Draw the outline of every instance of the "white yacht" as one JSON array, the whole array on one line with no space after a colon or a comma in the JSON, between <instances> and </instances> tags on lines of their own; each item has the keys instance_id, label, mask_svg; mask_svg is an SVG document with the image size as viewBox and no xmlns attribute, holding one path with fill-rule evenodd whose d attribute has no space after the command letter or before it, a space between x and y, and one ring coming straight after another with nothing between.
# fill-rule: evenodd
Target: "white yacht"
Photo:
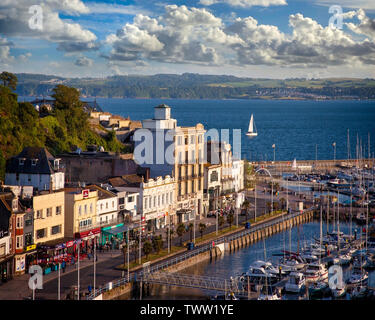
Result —
<instances>
[{"instance_id":1,"label":"white yacht","mask_svg":"<svg viewBox=\"0 0 375 320\"><path fill-rule=\"evenodd\" d=\"M251 118L249 123L248 132L245 134L248 136L253 137L257 136L257 133L254 120L253 114L251 114Z\"/></svg>"},{"instance_id":2,"label":"white yacht","mask_svg":"<svg viewBox=\"0 0 375 320\"><path fill-rule=\"evenodd\" d=\"M324 264L317 262L312 263L308 264L305 273L306 281L311 282L322 281L328 278L328 271L324 265Z\"/></svg>"},{"instance_id":3,"label":"white yacht","mask_svg":"<svg viewBox=\"0 0 375 320\"><path fill-rule=\"evenodd\" d=\"M296 272L291 272L289 275L288 281L286 282L285 287L285 291L288 292L294 293L298 293L302 290L306 283L306 280L304 275L302 274L304 273Z\"/></svg>"}]
</instances>

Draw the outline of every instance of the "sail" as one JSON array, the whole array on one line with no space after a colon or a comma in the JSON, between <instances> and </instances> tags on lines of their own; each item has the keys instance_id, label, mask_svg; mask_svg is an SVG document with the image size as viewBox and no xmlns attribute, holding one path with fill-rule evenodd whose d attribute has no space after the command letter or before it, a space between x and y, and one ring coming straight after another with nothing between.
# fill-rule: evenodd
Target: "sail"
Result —
<instances>
[{"instance_id":1,"label":"sail","mask_svg":"<svg viewBox=\"0 0 375 320\"><path fill-rule=\"evenodd\" d=\"M254 131L253 128L253 122L254 122L253 118L253 114L252 113L251 118L249 124L248 132L252 133Z\"/></svg>"},{"instance_id":2,"label":"sail","mask_svg":"<svg viewBox=\"0 0 375 320\"><path fill-rule=\"evenodd\" d=\"M293 169L296 169L297 167L296 159L294 159L292 166Z\"/></svg>"}]
</instances>

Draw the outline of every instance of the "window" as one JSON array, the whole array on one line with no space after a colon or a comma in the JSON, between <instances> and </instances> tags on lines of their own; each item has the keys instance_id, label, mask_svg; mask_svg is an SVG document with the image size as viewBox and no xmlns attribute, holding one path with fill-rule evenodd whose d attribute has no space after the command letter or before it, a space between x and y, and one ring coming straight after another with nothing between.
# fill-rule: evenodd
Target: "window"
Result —
<instances>
[{"instance_id":1,"label":"window","mask_svg":"<svg viewBox=\"0 0 375 320\"><path fill-rule=\"evenodd\" d=\"M108 202L106 202L106 209L108 209Z\"/></svg>"},{"instance_id":2,"label":"window","mask_svg":"<svg viewBox=\"0 0 375 320\"><path fill-rule=\"evenodd\" d=\"M56 215L60 215L62 212L62 207L61 206L57 206L56 209Z\"/></svg>"},{"instance_id":3,"label":"window","mask_svg":"<svg viewBox=\"0 0 375 320\"><path fill-rule=\"evenodd\" d=\"M19 165L22 166L24 165L24 161L26 160L23 159L19 159Z\"/></svg>"},{"instance_id":4,"label":"window","mask_svg":"<svg viewBox=\"0 0 375 320\"><path fill-rule=\"evenodd\" d=\"M123 205L125 203L125 199L123 196L122 198L119 198L118 202L119 200L119 205Z\"/></svg>"},{"instance_id":5,"label":"window","mask_svg":"<svg viewBox=\"0 0 375 320\"><path fill-rule=\"evenodd\" d=\"M90 213L94 212L93 211L93 204L91 202L90 207Z\"/></svg>"},{"instance_id":6,"label":"window","mask_svg":"<svg viewBox=\"0 0 375 320\"><path fill-rule=\"evenodd\" d=\"M51 235L53 235L61 233L61 225L59 225L51 227Z\"/></svg>"},{"instance_id":7,"label":"window","mask_svg":"<svg viewBox=\"0 0 375 320\"><path fill-rule=\"evenodd\" d=\"M53 216L52 215L52 208L47 208L46 216L49 217Z\"/></svg>"},{"instance_id":8,"label":"window","mask_svg":"<svg viewBox=\"0 0 375 320\"><path fill-rule=\"evenodd\" d=\"M16 249L24 248L23 247L23 235L21 236L17 236L16 239Z\"/></svg>"},{"instance_id":9,"label":"window","mask_svg":"<svg viewBox=\"0 0 375 320\"><path fill-rule=\"evenodd\" d=\"M43 217L43 211L41 210L37 210L37 214L36 218L38 219L42 219Z\"/></svg>"},{"instance_id":10,"label":"window","mask_svg":"<svg viewBox=\"0 0 375 320\"><path fill-rule=\"evenodd\" d=\"M182 136L178 136L178 145L182 145Z\"/></svg>"},{"instance_id":11,"label":"window","mask_svg":"<svg viewBox=\"0 0 375 320\"><path fill-rule=\"evenodd\" d=\"M203 135L199 135L198 138L198 143L202 143L203 139Z\"/></svg>"},{"instance_id":12,"label":"window","mask_svg":"<svg viewBox=\"0 0 375 320\"><path fill-rule=\"evenodd\" d=\"M100 210L103 210L103 204L101 202L100 206Z\"/></svg>"},{"instance_id":13,"label":"window","mask_svg":"<svg viewBox=\"0 0 375 320\"><path fill-rule=\"evenodd\" d=\"M36 231L36 238L39 239L43 238L47 236L46 231L46 229L40 229Z\"/></svg>"},{"instance_id":14,"label":"window","mask_svg":"<svg viewBox=\"0 0 375 320\"><path fill-rule=\"evenodd\" d=\"M17 217L16 226L16 228L23 228L23 218L21 217Z\"/></svg>"},{"instance_id":15,"label":"window","mask_svg":"<svg viewBox=\"0 0 375 320\"><path fill-rule=\"evenodd\" d=\"M32 166L36 166L37 163L37 159L32 159Z\"/></svg>"},{"instance_id":16,"label":"window","mask_svg":"<svg viewBox=\"0 0 375 320\"><path fill-rule=\"evenodd\" d=\"M148 203L147 199L144 199L144 208L147 209L147 203Z\"/></svg>"},{"instance_id":17,"label":"window","mask_svg":"<svg viewBox=\"0 0 375 320\"><path fill-rule=\"evenodd\" d=\"M81 205L79 205L79 214L80 216L82 212L81 208Z\"/></svg>"},{"instance_id":18,"label":"window","mask_svg":"<svg viewBox=\"0 0 375 320\"><path fill-rule=\"evenodd\" d=\"M31 182L31 174L28 174L28 182Z\"/></svg>"},{"instance_id":19,"label":"window","mask_svg":"<svg viewBox=\"0 0 375 320\"><path fill-rule=\"evenodd\" d=\"M170 203L169 202L168 199L169 201L168 197L169 199L169 193L167 193L165 194L166 198L166 204Z\"/></svg>"},{"instance_id":20,"label":"window","mask_svg":"<svg viewBox=\"0 0 375 320\"><path fill-rule=\"evenodd\" d=\"M6 243L0 245L0 257L5 256L6 252L6 248L5 244Z\"/></svg>"},{"instance_id":21,"label":"window","mask_svg":"<svg viewBox=\"0 0 375 320\"><path fill-rule=\"evenodd\" d=\"M157 206L156 205L156 196L154 196L153 199L153 207Z\"/></svg>"},{"instance_id":22,"label":"window","mask_svg":"<svg viewBox=\"0 0 375 320\"><path fill-rule=\"evenodd\" d=\"M188 137L189 136L185 137L185 145L188 145Z\"/></svg>"},{"instance_id":23,"label":"window","mask_svg":"<svg viewBox=\"0 0 375 320\"><path fill-rule=\"evenodd\" d=\"M115 204L114 206L114 201L112 201L112 208L114 208Z\"/></svg>"},{"instance_id":24,"label":"window","mask_svg":"<svg viewBox=\"0 0 375 320\"><path fill-rule=\"evenodd\" d=\"M160 195L158 195L158 208L160 205Z\"/></svg>"},{"instance_id":25,"label":"window","mask_svg":"<svg viewBox=\"0 0 375 320\"><path fill-rule=\"evenodd\" d=\"M153 198L149 197L149 208L151 208L151 205L152 199Z\"/></svg>"},{"instance_id":26,"label":"window","mask_svg":"<svg viewBox=\"0 0 375 320\"><path fill-rule=\"evenodd\" d=\"M164 199L165 195L163 193L162 195L162 199L161 203L162 207L164 204Z\"/></svg>"},{"instance_id":27,"label":"window","mask_svg":"<svg viewBox=\"0 0 375 320\"><path fill-rule=\"evenodd\" d=\"M129 196L128 198L128 202L133 202L134 200L133 201L133 196Z\"/></svg>"},{"instance_id":28,"label":"window","mask_svg":"<svg viewBox=\"0 0 375 320\"><path fill-rule=\"evenodd\" d=\"M173 192L170 192L170 203L174 202L173 201Z\"/></svg>"},{"instance_id":29,"label":"window","mask_svg":"<svg viewBox=\"0 0 375 320\"><path fill-rule=\"evenodd\" d=\"M32 233L30 232L28 233L26 233L25 236L25 246L28 246L32 244Z\"/></svg>"},{"instance_id":30,"label":"window","mask_svg":"<svg viewBox=\"0 0 375 320\"><path fill-rule=\"evenodd\" d=\"M193 144L195 143L195 137L193 134L190 138L190 143Z\"/></svg>"},{"instance_id":31,"label":"window","mask_svg":"<svg viewBox=\"0 0 375 320\"><path fill-rule=\"evenodd\" d=\"M87 204L85 204L84 207L84 213L87 214Z\"/></svg>"}]
</instances>

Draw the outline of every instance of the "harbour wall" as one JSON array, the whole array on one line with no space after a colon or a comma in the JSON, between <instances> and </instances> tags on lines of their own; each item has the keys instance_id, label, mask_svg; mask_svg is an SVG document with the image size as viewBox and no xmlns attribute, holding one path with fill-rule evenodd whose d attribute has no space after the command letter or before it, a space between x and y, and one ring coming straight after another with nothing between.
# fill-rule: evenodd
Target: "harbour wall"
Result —
<instances>
[{"instance_id":1,"label":"harbour wall","mask_svg":"<svg viewBox=\"0 0 375 320\"><path fill-rule=\"evenodd\" d=\"M185 269L207 260L214 259L228 252L233 252L238 249L246 247L258 241L277 233L281 232L297 225L306 223L312 221L313 217L313 211L307 211L309 212L304 212L297 216L291 218L285 217L286 219L275 224L247 234L238 238L215 246L209 250L203 252L163 269L166 272L179 272ZM116 299L126 294L131 294L132 290L139 290L139 285L136 283L127 283L103 293L101 300L109 300ZM264 221L257 223L261 225Z\"/></svg>"}]
</instances>

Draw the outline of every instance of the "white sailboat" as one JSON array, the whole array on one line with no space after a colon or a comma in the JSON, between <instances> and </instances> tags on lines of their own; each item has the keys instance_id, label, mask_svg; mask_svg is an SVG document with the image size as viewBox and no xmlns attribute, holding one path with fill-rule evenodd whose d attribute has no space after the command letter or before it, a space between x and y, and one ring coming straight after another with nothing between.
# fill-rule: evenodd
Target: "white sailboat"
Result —
<instances>
[{"instance_id":1,"label":"white sailboat","mask_svg":"<svg viewBox=\"0 0 375 320\"><path fill-rule=\"evenodd\" d=\"M257 133L254 120L253 115L254 114L251 114L251 118L249 123L248 132L245 134L248 136L253 137L257 136Z\"/></svg>"}]
</instances>

